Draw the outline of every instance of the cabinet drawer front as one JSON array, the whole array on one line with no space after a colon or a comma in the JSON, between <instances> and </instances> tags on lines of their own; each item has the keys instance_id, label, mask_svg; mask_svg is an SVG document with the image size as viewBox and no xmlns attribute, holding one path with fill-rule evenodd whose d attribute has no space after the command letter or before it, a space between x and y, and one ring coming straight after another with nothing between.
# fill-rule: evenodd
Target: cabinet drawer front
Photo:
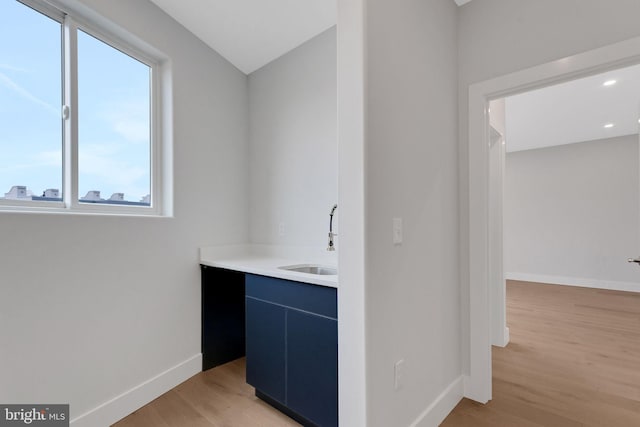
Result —
<instances>
[{"instance_id":1,"label":"cabinet drawer front","mask_svg":"<svg viewBox=\"0 0 640 427\"><path fill-rule=\"evenodd\" d=\"M272 302L285 306L337 319L337 290L334 288L262 276L248 274L246 277L246 296Z\"/></svg>"}]
</instances>

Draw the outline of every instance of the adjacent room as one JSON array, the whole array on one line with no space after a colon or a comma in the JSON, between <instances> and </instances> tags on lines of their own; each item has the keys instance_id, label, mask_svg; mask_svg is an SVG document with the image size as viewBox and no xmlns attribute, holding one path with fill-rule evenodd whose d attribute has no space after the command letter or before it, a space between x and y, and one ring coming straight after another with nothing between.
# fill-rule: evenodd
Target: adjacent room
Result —
<instances>
[{"instance_id":1,"label":"adjacent room","mask_svg":"<svg viewBox=\"0 0 640 427\"><path fill-rule=\"evenodd\" d=\"M501 289L493 294L498 305L506 303L506 313L494 306L493 399L486 407L491 409L494 423L504 425L523 425L531 421L546 425L601 424L634 425L640 422L640 414L627 408L628 398L639 394L636 366L639 362L637 317L640 313L640 285L635 258L640 246L640 179L639 168L640 66L635 65L561 83L491 101L489 107L490 121L490 195L492 250L505 255L490 285ZM485 425L488 414L474 405L461 404L444 425Z\"/></svg>"}]
</instances>

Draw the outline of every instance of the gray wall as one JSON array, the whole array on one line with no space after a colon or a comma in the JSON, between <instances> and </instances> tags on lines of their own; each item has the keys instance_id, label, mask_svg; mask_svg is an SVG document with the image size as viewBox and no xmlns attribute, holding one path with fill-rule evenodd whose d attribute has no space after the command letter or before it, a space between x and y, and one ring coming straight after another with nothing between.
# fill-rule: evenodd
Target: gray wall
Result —
<instances>
[{"instance_id":1,"label":"gray wall","mask_svg":"<svg viewBox=\"0 0 640 427\"><path fill-rule=\"evenodd\" d=\"M468 199L468 88L470 84L610 44L640 35L637 18L640 14L640 2L633 0L535 0L475 0L459 8L458 14L459 102L459 117L460 205L460 251L463 340L464 368L468 372L469 310L469 279L468 234L469 230Z\"/></svg>"},{"instance_id":2,"label":"gray wall","mask_svg":"<svg viewBox=\"0 0 640 427\"><path fill-rule=\"evenodd\" d=\"M401 426L411 424L452 382L460 377L460 326L458 269L457 168L456 4L450 0L400 1L369 0L366 4L366 113L365 166L366 264L367 426ZM396 216L404 220L404 244L395 247L392 241L392 220ZM405 361L404 386L394 391L394 364L401 359Z\"/></svg>"},{"instance_id":3,"label":"gray wall","mask_svg":"<svg viewBox=\"0 0 640 427\"><path fill-rule=\"evenodd\" d=\"M333 27L288 53L249 75L250 171L250 234L252 243L317 247L320 251L326 249L330 208L337 202L337 104L336 59L336 29Z\"/></svg>"},{"instance_id":4,"label":"gray wall","mask_svg":"<svg viewBox=\"0 0 640 427\"><path fill-rule=\"evenodd\" d=\"M638 135L509 153L506 157L505 199L504 207L505 273L508 278L515 276L540 276L540 280L556 281L560 283L612 286L636 282L639 289L637 266L627 263L626 258L638 255L640 232L640 191Z\"/></svg>"},{"instance_id":5,"label":"gray wall","mask_svg":"<svg viewBox=\"0 0 640 427\"><path fill-rule=\"evenodd\" d=\"M198 247L207 245L248 242L247 116L248 112L247 79L244 75L149 2L83 0L87 5L164 52L172 60L173 80L175 199L174 218L0 213L0 267L2 274L0 295L0 402L68 402L75 417L200 353L200 298Z\"/></svg>"}]
</instances>

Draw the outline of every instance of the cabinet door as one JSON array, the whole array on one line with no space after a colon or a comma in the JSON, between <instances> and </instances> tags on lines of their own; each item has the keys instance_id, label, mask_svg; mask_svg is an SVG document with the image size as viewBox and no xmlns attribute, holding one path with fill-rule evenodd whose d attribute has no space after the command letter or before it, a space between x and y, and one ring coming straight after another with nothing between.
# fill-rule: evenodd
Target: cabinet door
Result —
<instances>
[{"instance_id":1,"label":"cabinet door","mask_svg":"<svg viewBox=\"0 0 640 427\"><path fill-rule=\"evenodd\" d=\"M288 310L287 317L287 406L319 426L325 427L338 425L338 365L337 320L295 310Z\"/></svg>"},{"instance_id":2,"label":"cabinet door","mask_svg":"<svg viewBox=\"0 0 640 427\"><path fill-rule=\"evenodd\" d=\"M247 297L246 302L246 381L258 390L272 398L284 404L285 398L285 308L277 305Z\"/></svg>"}]
</instances>

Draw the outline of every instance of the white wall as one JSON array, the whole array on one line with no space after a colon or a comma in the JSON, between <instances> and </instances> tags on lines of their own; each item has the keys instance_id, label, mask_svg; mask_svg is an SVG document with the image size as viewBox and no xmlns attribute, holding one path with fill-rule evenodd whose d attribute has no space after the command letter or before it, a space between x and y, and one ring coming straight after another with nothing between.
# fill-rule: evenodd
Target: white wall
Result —
<instances>
[{"instance_id":1,"label":"white wall","mask_svg":"<svg viewBox=\"0 0 640 427\"><path fill-rule=\"evenodd\" d=\"M506 159L505 200L505 273L508 277L526 277L553 280L568 284L590 284L608 287L633 283L640 291L640 275L636 265L627 263L627 258L636 256L640 247L640 196L638 135L508 153Z\"/></svg>"},{"instance_id":2,"label":"white wall","mask_svg":"<svg viewBox=\"0 0 640 427\"><path fill-rule=\"evenodd\" d=\"M457 167L456 4L449 0L415 1L406 0L394 2L371 0L366 3L365 27L366 43L365 127L366 270L367 426L403 426L418 422L433 426L439 421L428 408L433 404L440 405L438 398L450 385L455 389L461 374L458 264ZM404 244L395 247L392 241L392 220L396 216L404 221ZM394 390L394 364L402 358L405 362L401 390ZM454 404L461 395L452 392Z\"/></svg>"},{"instance_id":3,"label":"white wall","mask_svg":"<svg viewBox=\"0 0 640 427\"><path fill-rule=\"evenodd\" d=\"M175 201L174 218L152 218L0 213L0 271L0 402L69 402L74 418L182 362L200 354L200 277L198 265L198 247L216 244L244 243L248 241L247 117L248 111L247 81L244 75L149 2L82 0L89 6L164 52L172 61L173 75Z\"/></svg>"},{"instance_id":4,"label":"white wall","mask_svg":"<svg viewBox=\"0 0 640 427\"><path fill-rule=\"evenodd\" d=\"M468 355L469 329L469 266L468 245L469 222L468 209L468 87L472 83L481 81L606 45L640 35L640 28L637 24L637 17L640 13L640 2L633 0L569 0L560 2L555 0L482 0L469 3L458 9L459 110L460 218L460 259L462 286L462 296L463 354ZM464 357L465 372L468 371L468 356Z\"/></svg>"},{"instance_id":5,"label":"white wall","mask_svg":"<svg viewBox=\"0 0 640 427\"><path fill-rule=\"evenodd\" d=\"M326 249L330 210L337 201L337 98L336 65L336 28L333 27L249 75L250 137L250 233L252 243L316 247L322 250ZM337 232L339 208L333 221ZM335 244L339 248L339 236Z\"/></svg>"}]
</instances>

